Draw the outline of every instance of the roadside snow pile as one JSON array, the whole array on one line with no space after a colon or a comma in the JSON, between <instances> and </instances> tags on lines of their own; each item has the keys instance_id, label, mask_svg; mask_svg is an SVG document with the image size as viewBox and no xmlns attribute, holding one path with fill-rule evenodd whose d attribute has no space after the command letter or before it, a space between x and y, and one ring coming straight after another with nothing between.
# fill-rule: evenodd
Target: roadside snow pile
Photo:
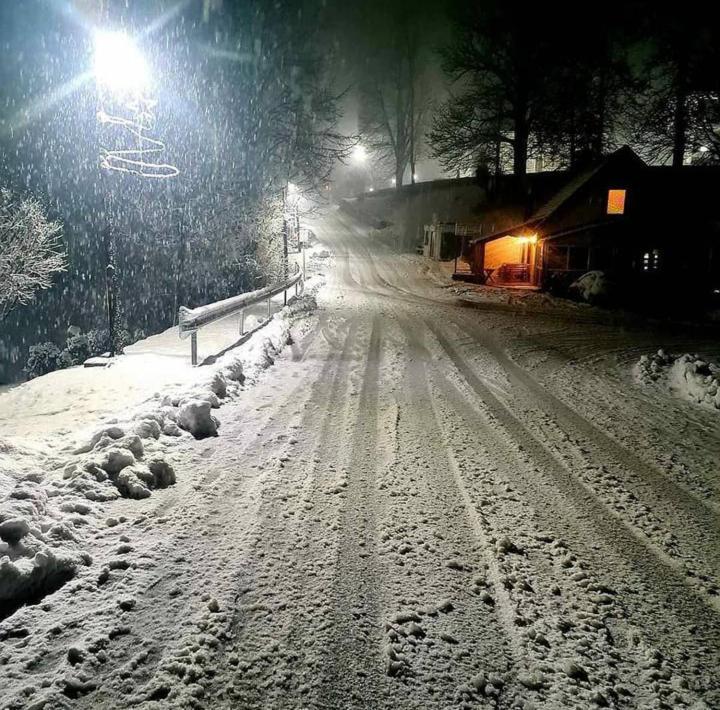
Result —
<instances>
[{"instance_id":1,"label":"roadside snow pile","mask_svg":"<svg viewBox=\"0 0 720 710\"><path fill-rule=\"evenodd\" d=\"M83 516L90 512L89 506L75 497L58 499L61 490L57 487L43 485L40 475L26 477L17 483L0 507L0 619L9 615L21 604L41 599L46 594L56 590L75 575L79 567L90 564L91 558L80 549L79 530L86 524Z\"/></svg>"},{"instance_id":2,"label":"roadside snow pile","mask_svg":"<svg viewBox=\"0 0 720 710\"><path fill-rule=\"evenodd\" d=\"M643 355L633 369L637 381L644 384L657 383L669 389L673 394L698 404L720 409L720 366L708 362L695 354L672 355L661 349L649 356Z\"/></svg>"},{"instance_id":3,"label":"roadside snow pile","mask_svg":"<svg viewBox=\"0 0 720 710\"><path fill-rule=\"evenodd\" d=\"M589 271L581 276L570 285L570 290L575 292L586 302L592 303L607 297L611 288L603 271Z\"/></svg>"},{"instance_id":4,"label":"roadside snow pile","mask_svg":"<svg viewBox=\"0 0 720 710\"><path fill-rule=\"evenodd\" d=\"M157 394L135 410L126 411L120 418L107 421L63 458L35 457L33 471L28 473L30 452L22 452L13 444L0 442L0 621L25 604L37 602L73 578L81 567L91 565L91 557L81 548L101 524L104 504L122 498L145 499L155 491L176 484L176 472L163 455L179 436L200 438L218 435L219 421L211 412L242 391L244 385L254 382L262 371L271 365L283 347L292 341L290 328L299 316L318 307L313 295L306 295L294 301L279 313L243 347L220 358L211 366L195 369L193 379L175 391ZM50 471L40 475L37 470Z\"/></svg>"}]
</instances>

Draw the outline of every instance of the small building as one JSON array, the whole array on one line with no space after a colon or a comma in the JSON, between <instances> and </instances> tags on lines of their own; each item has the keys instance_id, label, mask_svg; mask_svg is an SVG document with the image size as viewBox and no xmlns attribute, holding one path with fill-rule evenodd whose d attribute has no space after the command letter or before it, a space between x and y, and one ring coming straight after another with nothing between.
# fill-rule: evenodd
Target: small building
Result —
<instances>
[{"instance_id":1,"label":"small building","mask_svg":"<svg viewBox=\"0 0 720 710\"><path fill-rule=\"evenodd\" d=\"M637 291L648 287L655 290L677 285L705 293L720 287L720 206L716 200L720 190L720 168L697 166L678 169L647 166L629 147L623 147L592 167L569 178L566 184L527 218L513 225L481 235L470 242L467 254L474 280L497 285L544 288L561 292L582 274L594 270L602 271L627 290Z\"/></svg>"},{"instance_id":2,"label":"small building","mask_svg":"<svg viewBox=\"0 0 720 710\"><path fill-rule=\"evenodd\" d=\"M457 254L458 242L455 229L457 225L453 222L435 222L424 225L424 232L422 250L423 256L440 261L447 261L455 258Z\"/></svg>"}]
</instances>

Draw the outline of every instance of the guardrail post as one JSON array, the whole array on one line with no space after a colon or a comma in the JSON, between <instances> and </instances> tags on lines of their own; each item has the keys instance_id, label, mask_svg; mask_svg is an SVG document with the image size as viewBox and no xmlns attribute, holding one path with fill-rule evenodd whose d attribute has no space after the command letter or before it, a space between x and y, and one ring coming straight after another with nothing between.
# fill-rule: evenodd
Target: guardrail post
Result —
<instances>
[{"instance_id":1,"label":"guardrail post","mask_svg":"<svg viewBox=\"0 0 720 710\"><path fill-rule=\"evenodd\" d=\"M268 319L270 318L271 314L271 298L268 298L268 308L267 313Z\"/></svg>"},{"instance_id":2,"label":"guardrail post","mask_svg":"<svg viewBox=\"0 0 720 710\"><path fill-rule=\"evenodd\" d=\"M191 364L196 367L198 358L197 353L197 331L193 331L191 335Z\"/></svg>"},{"instance_id":3,"label":"guardrail post","mask_svg":"<svg viewBox=\"0 0 720 710\"><path fill-rule=\"evenodd\" d=\"M241 309L240 314L240 320L239 331L240 335L244 335L244 309Z\"/></svg>"}]
</instances>

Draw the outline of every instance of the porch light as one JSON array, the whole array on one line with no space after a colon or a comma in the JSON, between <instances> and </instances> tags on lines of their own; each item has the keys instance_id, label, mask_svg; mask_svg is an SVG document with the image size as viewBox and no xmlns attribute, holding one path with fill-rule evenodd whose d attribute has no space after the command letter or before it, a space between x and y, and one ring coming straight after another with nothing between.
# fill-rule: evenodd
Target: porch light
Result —
<instances>
[{"instance_id":1,"label":"porch light","mask_svg":"<svg viewBox=\"0 0 720 710\"><path fill-rule=\"evenodd\" d=\"M537 242L537 234L531 234L527 235L520 235L513 237L521 243L526 244L533 244Z\"/></svg>"}]
</instances>

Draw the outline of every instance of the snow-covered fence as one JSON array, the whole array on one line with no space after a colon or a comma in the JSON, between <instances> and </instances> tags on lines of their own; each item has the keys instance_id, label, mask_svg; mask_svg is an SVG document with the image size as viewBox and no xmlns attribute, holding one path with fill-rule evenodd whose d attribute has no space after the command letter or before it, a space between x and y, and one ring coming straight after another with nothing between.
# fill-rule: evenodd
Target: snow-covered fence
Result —
<instances>
[{"instance_id":1,"label":"snow-covered fence","mask_svg":"<svg viewBox=\"0 0 720 710\"><path fill-rule=\"evenodd\" d=\"M239 312L240 316L239 334L244 335L244 309L267 300L268 318L271 314L271 298L283 292L287 301L287 291L294 287L296 297L303 286L303 272L298 269L296 273L285 282L273 285L254 291L242 294L220 301L191 309L181 306L179 310L179 334L181 338L191 336L191 357L193 365L197 365L197 334L199 329L209 324Z\"/></svg>"}]
</instances>

